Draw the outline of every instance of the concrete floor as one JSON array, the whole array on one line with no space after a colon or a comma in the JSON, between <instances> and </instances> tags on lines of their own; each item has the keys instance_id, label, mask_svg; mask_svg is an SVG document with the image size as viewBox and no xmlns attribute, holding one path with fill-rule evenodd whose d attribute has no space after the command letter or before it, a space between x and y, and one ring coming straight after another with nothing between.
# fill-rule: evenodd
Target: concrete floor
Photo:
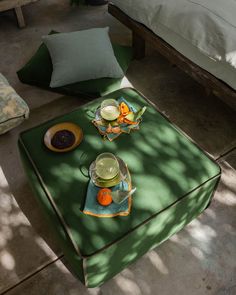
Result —
<instances>
[{"instance_id":1,"label":"concrete floor","mask_svg":"<svg viewBox=\"0 0 236 295\"><path fill-rule=\"evenodd\" d=\"M11 11L0 14L0 70L31 107L30 119L9 133L0 137L0 294L15 295L41 294L56 295L95 294L124 294L199 295L203 294L228 295L236 295L236 220L235 216L236 200L236 113L222 101L213 96L206 96L202 87L149 48L147 56L143 60L132 62L127 74L130 83L156 104L160 110L219 162L223 170L222 178L211 205L204 213L177 234L157 248L149 252L142 258L101 287L87 290L66 268L66 262L58 246L52 238L29 188L20 163L16 144L19 132L75 108L87 100L70 97L65 98L60 95L22 84L17 79L16 72L29 58L40 43L40 37L53 29L60 31L70 31L109 25L112 39L123 44L129 44L131 40L130 32L105 12L107 7L69 7L69 0L44 0L25 7L24 12L28 26L20 31L17 27L14 16Z\"/></svg>"}]
</instances>

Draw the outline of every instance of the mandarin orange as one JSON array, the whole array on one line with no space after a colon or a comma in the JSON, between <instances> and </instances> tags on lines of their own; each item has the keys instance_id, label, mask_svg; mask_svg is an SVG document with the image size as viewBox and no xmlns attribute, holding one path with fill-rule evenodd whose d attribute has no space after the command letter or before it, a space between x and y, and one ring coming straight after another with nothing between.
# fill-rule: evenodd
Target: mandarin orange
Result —
<instances>
[{"instance_id":1,"label":"mandarin orange","mask_svg":"<svg viewBox=\"0 0 236 295\"><path fill-rule=\"evenodd\" d=\"M99 204L103 206L107 206L111 204L112 203L112 199L111 190L107 188L104 188L100 189L97 195L97 200Z\"/></svg>"}]
</instances>

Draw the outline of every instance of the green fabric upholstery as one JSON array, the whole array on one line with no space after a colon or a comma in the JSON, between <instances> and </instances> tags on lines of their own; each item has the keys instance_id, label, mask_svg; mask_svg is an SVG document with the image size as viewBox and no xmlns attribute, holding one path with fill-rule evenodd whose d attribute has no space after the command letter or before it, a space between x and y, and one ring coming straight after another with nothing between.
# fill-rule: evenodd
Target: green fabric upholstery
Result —
<instances>
[{"instance_id":1,"label":"green fabric upholstery","mask_svg":"<svg viewBox=\"0 0 236 295\"><path fill-rule=\"evenodd\" d=\"M52 60L53 67L53 71L50 84L52 88L64 86L70 84L88 80L102 78L123 78L124 74L115 56L109 36L109 27L103 28L95 28L73 32L47 35L41 38L48 49Z\"/></svg>"},{"instance_id":2,"label":"green fabric upholstery","mask_svg":"<svg viewBox=\"0 0 236 295\"><path fill-rule=\"evenodd\" d=\"M91 122L91 110L95 110L104 98L100 98L70 113L43 124L20 134L19 145L22 159L31 185L50 220L62 246L63 250L75 273L87 286L92 287L99 285L116 274L147 251L165 240L180 229L203 211L209 202L220 177L220 168L194 144L188 139L137 92L132 89L123 89L110 94L109 97L118 98L122 95L137 108L146 105L147 109L143 116L140 130L129 135L123 134L113 142L103 141L96 129ZM99 218L85 215L80 211L83 207L88 182L87 169L98 154L106 151L112 152L122 158L128 165L132 178L133 185L138 188L133 198L132 210L130 216L111 218ZM77 149L69 153L59 154L51 152L45 147L42 140L46 130L51 126L62 121L69 121L79 124L85 132L84 140Z\"/></svg>"},{"instance_id":3,"label":"green fabric upholstery","mask_svg":"<svg viewBox=\"0 0 236 295\"><path fill-rule=\"evenodd\" d=\"M76 83L57 88L50 88L49 86L53 69L52 64L51 58L48 50L45 44L41 44L37 51L24 67L17 72L19 80L24 83L44 88L64 94L77 96L82 94L86 94L90 96L96 97L107 94L120 88L121 83L122 79L105 78L97 79L86 81ZM132 58L132 48L127 46L123 46L115 44L112 44L115 55L119 64L124 72L124 74L127 70ZM51 34L54 34L58 32L52 31Z\"/></svg>"}]
</instances>

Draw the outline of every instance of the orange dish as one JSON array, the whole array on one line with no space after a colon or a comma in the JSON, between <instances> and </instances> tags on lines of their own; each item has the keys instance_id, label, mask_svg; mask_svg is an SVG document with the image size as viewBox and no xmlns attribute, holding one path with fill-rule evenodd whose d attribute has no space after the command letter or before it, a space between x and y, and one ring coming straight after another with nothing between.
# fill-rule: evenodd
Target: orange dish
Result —
<instances>
[{"instance_id":1,"label":"orange dish","mask_svg":"<svg viewBox=\"0 0 236 295\"><path fill-rule=\"evenodd\" d=\"M63 122L55 125L54 125L48 129L44 136L44 143L48 149L49 149L55 152L67 152L72 150L76 148L81 142L83 138L83 134L82 129L78 125L71 122ZM56 133L61 131L67 131L73 134L73 138L74 140L72 145L71 143L71 146L65 148L61 148L61 149L54 146L52 140Z\"/></svg>"}]
</instances>

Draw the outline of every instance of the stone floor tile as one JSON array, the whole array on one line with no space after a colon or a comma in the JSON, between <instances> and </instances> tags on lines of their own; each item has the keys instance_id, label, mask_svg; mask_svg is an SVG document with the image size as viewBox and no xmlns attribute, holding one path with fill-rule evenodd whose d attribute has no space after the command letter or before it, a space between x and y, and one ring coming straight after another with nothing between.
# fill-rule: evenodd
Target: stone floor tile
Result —
<instances>
[{"instance_id":1,"label":"stone floor tile","mask_svg":"<svg viewBox=\"0 0 236 295\"><path fill-rule=\"evenodd\" d=\"M57 256L49 247L40 236L36 234L28 220L22 212L12 195L3 171L0 166L0 294L6 289L14 285L23 279L27 275L35 271L40 266L42 266L55 259Z\"/></svg>"},{"instance_id":2,"label":"stone floor tile","mask_svg":"<svg viewBox=\"0 0 236 295\"><path fill-rule=\"evenodd\" d=\"M152 51L151 55L146 56L143 60L133 62L130 67L127 76L133 87L141 91L144 95L155 103L161 112L162 112L174 123L196 142L202 148L216 158L223 154L236 145L236 116L236 112L215 96L206 96L203 89L199 84L189 77L176 67L172 67L167 60L156 53Z\"/></svg>"},{"instance_id":3,"label":"stone floor tile","mask_svg":"<svg viewBox=\"0 0 236 295\"><path fill-rule=\"evenodd\" d=\"M233 168L236 170L236 145L235 148L226 155L223 159L225 161Z\"/></svg>"}]
</instances>

